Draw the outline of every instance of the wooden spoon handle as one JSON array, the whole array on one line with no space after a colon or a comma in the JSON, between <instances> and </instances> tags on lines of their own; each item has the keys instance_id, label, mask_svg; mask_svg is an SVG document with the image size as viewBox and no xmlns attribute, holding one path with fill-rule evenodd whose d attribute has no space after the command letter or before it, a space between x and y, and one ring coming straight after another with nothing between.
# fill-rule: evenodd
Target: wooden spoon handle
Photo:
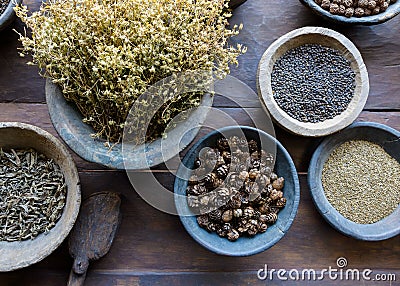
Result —
<instances>
[{"instance_id":1,"label":"wooden spoon handle","mask_svg":"<svg viewBox=\"0 0 400 286\"><path fill-rule=\"evenodd\" d=\"M67 286L83 286L84 284L85 279L86 275L86 272L85 272L82 274L76 274L72 268L69 276L69 280Z\"/></svg>"}]
</instances>

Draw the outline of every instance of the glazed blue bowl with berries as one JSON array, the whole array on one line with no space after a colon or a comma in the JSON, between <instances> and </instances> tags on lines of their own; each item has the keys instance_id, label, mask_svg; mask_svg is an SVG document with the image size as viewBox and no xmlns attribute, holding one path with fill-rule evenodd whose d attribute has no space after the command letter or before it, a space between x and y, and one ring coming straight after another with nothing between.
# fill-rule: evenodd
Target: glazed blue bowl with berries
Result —
<instances>
[{"instance_id":1,"label":"glazed blue bowl with berries","mask_svg":"<svg viewBox=\"0 0 400 286\"><path fill-rule=\"evenodd\" d=\"M205 248L220 255L235 256L247 256L256 254L268 249L277 243L288 231L296 215L300 197L300 190L298 176L292 159L281 143L272 136L261 130L245 126L230 126L216 130L201 138L185 155L177 171L174 186L174 196L177 212L183 225L192 238Z\"/></svg>"},{"instance_id":2,"label":"glazed blue bowl with berries","mask_svg":"<svg viewBox=\"0 0 400 286\"><path fill-rule=\"evenodd\" d=\"M301 0L299 1L312 10L316 14L329 21L341 24L350 25L374 25L386 22L400 13L400 1L396 0L363 0L355 2L354 0L345 0L341 1L335 0Z\"/></svg>"}]
</instances>

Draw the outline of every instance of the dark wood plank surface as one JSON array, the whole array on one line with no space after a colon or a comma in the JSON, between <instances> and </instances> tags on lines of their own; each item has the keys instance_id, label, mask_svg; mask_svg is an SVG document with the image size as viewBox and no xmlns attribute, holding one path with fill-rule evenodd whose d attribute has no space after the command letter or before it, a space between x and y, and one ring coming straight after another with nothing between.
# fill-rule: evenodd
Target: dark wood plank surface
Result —
<instances>
[{"instance_id":1,"label":"dark wood plank surface","mask_svg":"<svg viewBox=\"0 0 400 286\"><path fill-rule=\"evenodd\" d=\"M277 245L263 253L249 257L235 258L216 255L201 247L186 233L178 217L162 213L145 203L133 189L124 171L108 170L96 164L85 161L71 151L79 170L82 183L82 192L84 197L98 191L107 190L121 192L123 197L121 207L123 215L121 226L109 254L99 261L91 264L85 285L358 285L362 282L325 280L321 281L260 281L257 277L257 270L268 264L269 268L300 269L312 268L321 270L330 266L336 267L336 259L341 256L347 258L350 267L360 269L370 268L376 273L395 273L397 281L388 282L366 281L363 285L400 285L400 236L381 242L362 242L343 236L328 225L317 212L312 202L306 182L307 170L310 158L321 139L313 139L294 136L276 127L276 136L289 151L300 174L301 188L301 198L298 214L289 232ZM267 46L280 36L296 28L309 25L330 27L348 36L361 51L369 72L371 89L367 104L357 121L376 121L400 130L400 16L382 25L371 27L348 27L333 25L316 17L296 0L289 1L277 0L249 0L235 11L231 23L243 23L245 27L242 32L235 40L248 46L248 52L240 58L239 67L232 69L232 74L256 91L255 78L258 62ZM17 20L12 26L0 33L0 121L19 121L34 124L58 136L51 123L45 103L44 80L38 76L37 68L25 65L28 59L18 57L18 36L13 29L23 32L23 25ZM65 242L55 252L41 262L21 270L0 274L0 285L66 285L72 262ZM243 125L253 125L252 120L265 120L266 116L255 93L251 95L238 93L229 98L217 96L214 105ZM175 176L166 170L165 164L154 168L154 176L171 191ZM40 4L39 0L25 0L31 10L37 10ZM196 139L207 133L208 129L202 129ZM220 127L224 126L225 122L217 122ZM234 102L238 102L244 109L238 107Z\"/></svg>"}]
</instances>

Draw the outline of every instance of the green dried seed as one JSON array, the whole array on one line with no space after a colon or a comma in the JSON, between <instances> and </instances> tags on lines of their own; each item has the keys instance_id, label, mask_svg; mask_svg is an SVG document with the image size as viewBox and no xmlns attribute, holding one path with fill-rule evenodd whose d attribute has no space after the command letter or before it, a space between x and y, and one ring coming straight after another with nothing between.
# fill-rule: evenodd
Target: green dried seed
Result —
<instances>
[{"instance_id":1,"label":"green dried seed","mask_svg":"<svg viewBox=\"0 0 400 286\"><path fill-rule=\"evenodd\" d=\"M323 168L322 177L322 183L327 199L338 212L348 219L360 224L371 224L381 220L389 215L397 208L400 203L400 164L393 158L380 146L374 143L363 140L352 140L344 143L335 149L330 155Z\"/></svg>"}]
</instances>

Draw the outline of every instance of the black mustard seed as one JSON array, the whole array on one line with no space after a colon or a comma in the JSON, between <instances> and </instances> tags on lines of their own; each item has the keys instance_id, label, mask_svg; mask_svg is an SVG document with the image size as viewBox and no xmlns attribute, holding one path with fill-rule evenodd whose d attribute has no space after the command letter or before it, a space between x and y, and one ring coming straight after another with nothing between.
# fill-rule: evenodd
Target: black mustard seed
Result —
<instances>
[{"instance_id":1,"label":"black mustard seed","mask_svg":"<svg viewBox=\"0 0 400 286\"><path fill-rule=\"evenodd\" d=\"M352 69L349 61L340 52L335 49L316 44L307 44L290 50L277 60L273 67L271 78L272 89L274 98L279 107L291 117L302 122L318 123L334 117L341 114L348 106L353 97L355 86L355 73Z\"/></svg>"}]
</instances>

